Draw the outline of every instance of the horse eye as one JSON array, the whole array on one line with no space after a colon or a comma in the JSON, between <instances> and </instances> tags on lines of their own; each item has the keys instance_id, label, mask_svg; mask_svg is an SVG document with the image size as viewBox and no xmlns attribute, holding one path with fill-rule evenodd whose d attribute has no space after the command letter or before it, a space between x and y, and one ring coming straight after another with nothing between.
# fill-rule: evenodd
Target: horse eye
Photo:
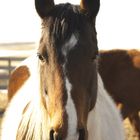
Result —
<instances>
[{"instance_id":1,"label":"horse eye","mask_svg":"<svg viewBox=\"0 0 140 140\"><path fill-rule=\"evenodd\" d=\"M46 58L42 57L44 56L39 53L37 53L38 58L42 61L46 60L44 59Z\"/></svg>"},{"instance_id":2,"label":"horse eye","mask_svg":"<svg viewBox=\"0 0 140 140\"><path fill-rule=\"evenodd\" d=\"M46 89L45 90L45 95L48 95L48 93Z\"/></svg>"}]
</instances>

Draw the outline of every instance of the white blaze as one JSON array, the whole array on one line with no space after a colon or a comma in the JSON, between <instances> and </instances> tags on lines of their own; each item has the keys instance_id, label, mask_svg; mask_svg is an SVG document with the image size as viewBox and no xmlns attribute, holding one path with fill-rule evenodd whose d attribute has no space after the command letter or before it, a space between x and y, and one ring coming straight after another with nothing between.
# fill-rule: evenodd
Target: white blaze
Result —
<instances>
[{"instance_id":1,"label":"white blaze","mask_svg":"<svg viewBox=\"0 0 140 140\"><path fill-rule=\"evenodd\" d=\"M78 136L79 136L77 132L77 114L75 106L73 100L71 96L71 92L72 86L67 76L66 75L65 73L65 81L68 98L67 99L66 110L68 117L68 128L66 140L78 140ZM62 49L62 53L64 56L66 60L65 59L65 64L63 66L64 74L66 71L66 66L65 68L67 61L67 55L71 49L73 49L76 45L78 41L77 36L74 34L72 34L70 39L63 45Z\"/></svg>"},{"instance_id":2,"label":"white blaze","mask_svg":"<svg viewBox=\"0 0 140 140\"><path fill-rule=\"evenodd\" d=\"M67 56L68 52L72 49L74 48L78 41L78 40L75 34L72 34L71 37L68 42L65 43L62 48L62 52L64 56Z\"/></svg>"},{"instance_id":3,"label":"white blaze","mask_svg":"<svg viewBox=\"0 0 140 140\"><path fill-rule=\"evenodd\" d=\"M66 79L66 86L68 97L66 106L66 110L68 117L68 132L66 140L76 140L78 139L77 128L77 115L75 106L71 97L71 92L72 86L67 78Z\"/></svg>"}]
</instances>

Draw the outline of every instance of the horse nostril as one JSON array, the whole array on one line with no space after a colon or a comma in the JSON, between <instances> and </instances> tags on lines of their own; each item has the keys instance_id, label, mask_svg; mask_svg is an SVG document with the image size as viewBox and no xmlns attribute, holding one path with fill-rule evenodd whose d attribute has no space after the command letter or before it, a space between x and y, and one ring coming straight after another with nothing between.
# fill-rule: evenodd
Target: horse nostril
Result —
<instances>
[{"instance_id":1,"label":"horse nostril","mask_svg":"<svg viewBox=\"0 0 140 140\"><path fill-rule=\"evenodd\" d=\"M55 140L54 137L54 132L53 128L50 132L50 140Z\"/></svg>"},{"instance_id":2,"label":"horse nostril","mask_svg":"<svg viewBox=\"0 0 140 140\"><path fill-rule=\"evenodd\" d=\"M52 129L50 132L50 140L62 140L61 136Z\"/></svg>"},{"instance_id":3,"label":"horse nostril","mask_svg":"<svg viewBox=\"0 0 140 140\"><path fill-rule=\"evenodd\" d=\"M54 134L54 136L55 140L62 140L61 136L57 134Z\"/></svg>"},{"instance_id":4,"label":"horse nostril","mask_svg":"<svg viewBox=\"0 0 140 140\"><path fill-rule=\"evenodd\" d=\"M85 129L79 129L79 140L85 140Z\"/></svg>"}]
</instances>

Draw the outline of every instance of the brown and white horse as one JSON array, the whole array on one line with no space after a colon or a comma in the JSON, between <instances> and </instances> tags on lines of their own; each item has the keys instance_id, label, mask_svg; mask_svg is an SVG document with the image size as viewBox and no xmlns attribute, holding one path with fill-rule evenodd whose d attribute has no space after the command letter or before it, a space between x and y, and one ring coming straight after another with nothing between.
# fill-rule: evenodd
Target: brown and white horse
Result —
<instances>
[{"instance_id":1,"label":"brown and white horse","mask_svg":"<svg viewBox=\"0 0 140 140\"><path fill-rule=\"evenodd\" d=\"M104 83L105 87L110 95L111 95L116 102L119 106L119 108L122 114L124 119L128 117L131 123L134 127L138 134L140 139L140 119L139 115L140 107L140 51L132 49L130 50L125 50L115 49L113 50L100 51L99 68L99 73L100 73Z\"/></svg>"},{"instance_id":2,"label":"brown and white horse","mask_svg":"<svg viewBox=\"0 0 140 140\"><path fill-rule=\"evenodd\" d=\"M21 64L12 74L9 84L9 98L10 102L5 115L2 127L2 135L1 140L124 140L124 135L121 117L113 102L104 89L103 84L97 69L97 59L98 51L95 26L95 19L99 9L99 0L82 0L80 6L75 6L68 3L64 4L55 5L53 0L36 0L35 3L36 9L42 20L42 36L40 40L40 44L36 54L30 57Z\"/></svg>"}]
</instances>

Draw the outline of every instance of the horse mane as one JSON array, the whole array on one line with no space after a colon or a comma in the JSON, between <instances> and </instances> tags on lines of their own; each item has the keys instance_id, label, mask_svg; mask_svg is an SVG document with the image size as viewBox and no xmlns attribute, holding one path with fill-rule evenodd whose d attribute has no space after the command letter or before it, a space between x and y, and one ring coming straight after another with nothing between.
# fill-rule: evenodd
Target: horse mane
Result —
<instances>
[{"instance_id":1,"label":"horse mane","mask_svg":"<svg viewBox=\"0 0 140 140\"><path fill-rule=\"evenodd\" d=\"M35 79L39 79L38 70L39 70L38 65L38 60L36 55L33 55L25 60L19 67L23 67L26 63L30 74L30 76L27 82L26 82L22 85L21 89L18 90L18 94L16 93L12 98L8 105L7 110L5 113L5 117L4 117L2 125L2 129L3 133L1 138L5 140L9 139L9 134L11 140L16 140L14 139L23 140L33 140L38 139L36 140L43 139L47 139L46 133L47 127L46 121L47 119L47 112L44 103L41 93L38 91L40 90L38 86L39 82L39 81ZM29 90L31 85L33 86L32 91ZM9 127L12 127L12 133L9 129ZM15 115L11 115L9 114L14 114Z\"/></svg>"},{"instance_id":2,"label":"horse mane","mask_svg":"<svg viewBox=\"0 0 140 140\"><path fill-rule=\"evenodd\" d=\"M45 109L43 105L41 105L41 102L37 102L40 104L38 105L36 101L31 101L31 102L27 104L24 110L25 111L21 120L20 123L17 133L17 139L31 140L31 139L35 140L33 139L47 139L45 134L46 134L45 130L47 130L47 123L46 125L47 114Z\"/></svg>"}]
</instances>

